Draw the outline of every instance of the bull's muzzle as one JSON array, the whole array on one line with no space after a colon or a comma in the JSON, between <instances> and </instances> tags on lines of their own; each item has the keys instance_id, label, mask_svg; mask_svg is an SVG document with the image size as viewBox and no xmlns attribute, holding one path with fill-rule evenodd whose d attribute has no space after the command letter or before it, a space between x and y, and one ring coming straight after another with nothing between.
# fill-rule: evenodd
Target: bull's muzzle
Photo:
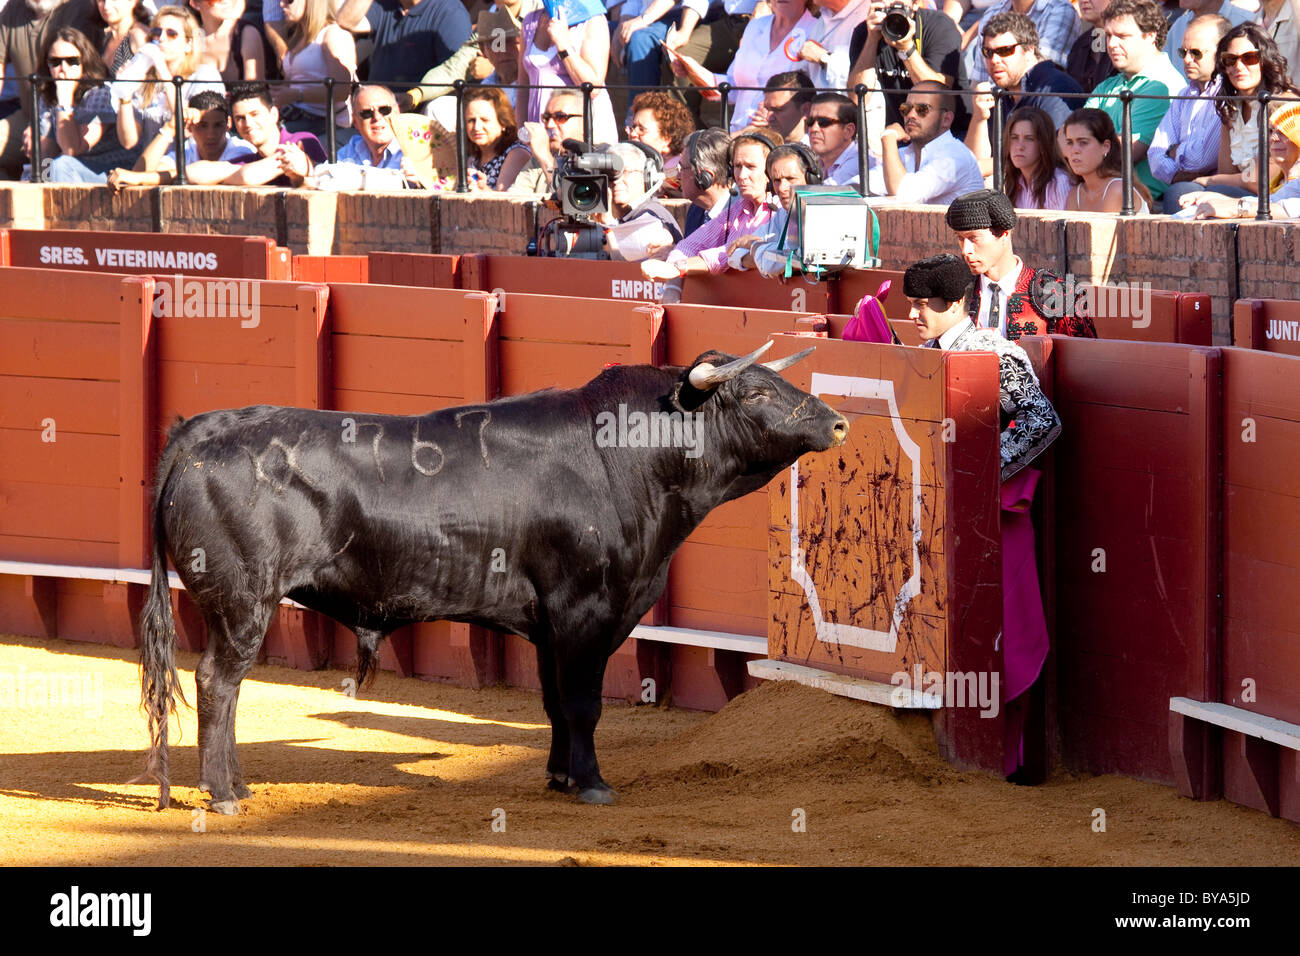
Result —
<instances>
[{"instance_id":1,"label":"bull's muzzle","mask_svg":"<svg viewBox=\"0 0 1300 956\"><path fill-rule=\"evenodd\" d=\"M832 440L831 447L835 447L842 446L847 440L849 433L849 424L846 418L842 415L838 415L831 429L832 435Z\"/></svg>"}]
</instances>

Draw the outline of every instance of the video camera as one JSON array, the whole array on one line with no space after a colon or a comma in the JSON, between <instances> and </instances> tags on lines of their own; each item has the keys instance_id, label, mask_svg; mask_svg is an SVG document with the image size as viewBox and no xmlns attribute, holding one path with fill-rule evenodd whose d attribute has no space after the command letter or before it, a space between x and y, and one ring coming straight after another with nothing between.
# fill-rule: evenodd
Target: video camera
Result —
<instances>
[{"instance_id":1,"label":"video camera","mask_svg":"<svg viewBox=\"0 0 1300 956\"><path fill-rule=\"evenodd\" d=\"M886 7L885 16L881 24L881 32L883 37L892 42L898 42L904 39L914 29L913 12L910 4L901 0L895 0Z\"/></svg>"},{"instance_id":2,"label":"video camera","mask_svg":"<svg viewBox=\"0 0 1300 956\"><path fill-rule=\"evenodd\" d=\"M554 172L552 203L557 204L563 218L546 223L534 244L530 244L529 254L545 257L560 257L594 259L609 259L604 242L604 227L594 221L593 217L610 212L612 181L623 172L623 161L619 156L587 145L584 141L569 139L562 142L568 158Z\"/></svg>"}]
</instances>

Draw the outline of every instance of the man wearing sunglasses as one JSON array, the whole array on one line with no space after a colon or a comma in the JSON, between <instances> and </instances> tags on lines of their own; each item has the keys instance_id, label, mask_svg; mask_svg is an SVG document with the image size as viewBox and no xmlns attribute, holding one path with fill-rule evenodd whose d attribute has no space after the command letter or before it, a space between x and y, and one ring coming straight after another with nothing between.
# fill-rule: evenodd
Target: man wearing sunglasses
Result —
<instances>
[{"instance_id":1,"label":"man wearing sunglasses","mask_svg":"<svg viewBox=\"0 0 1300 956\"><path fill-rule=\"evenodd\" d=\"M958 196L984 187L977 157L949 131L954 117L953 93L941 85L927 81L916 85L900 108L904 123L887 126L881 137L883 175L887 193L902 202L919 203L948 203Z\"/></svg>"},{"instance_id":2,"label":"man wearing sunglasses","mask_svg":"<svg viewBox=\"0 0 1300 956\"><path fill-rule=\"evenodd\" d=\"M396 99L390 90L380 86L366 85L358 88L352 98L353 127L358 131L338 152L338 162L387 169L401 169L403 155L396 141L390 117L397 113Z\"/></svg>"},{"instance_id":3,"label":"man wearing sunglasses","mask_svg":"<svg viewBox=\"0 0 1300 956\"><path fill-rule=\"evenodd\" d=\"M852 100L842 94L826 92L813 97L807 124L809 146L822 164L824 174L823 183L844 186L859 184L859 165L856 132L857 109ZM873 193L881 194L883 190L878 161L870 156L869 174Z\"/></svg>"},{"instance_id":4,"label":"man wearing sunglasses","mask_svg":"<svg viewBox=\"0 0 1300 956\"><path fill-rule=\"evenodd\" d=\"M530 148L536 163L521 171L508 192L547 195L551 194L553 176L557 167L567 155L562 142L567 139L583 140L582 94L572 89L559 89L551 95L540 115L540 123L526 123L519 129L519 139Z\"/></svg>"},{"instance_id":5,"label":"man wearing sunglasses","mask_svg":"<svg viewBox=\"0 0 1300 956\"><path fill-rule=\"evenodd\" d=\"M1168 28L1162 8L1152 0L1112 0L1103 16L1108 53L1118 73L1098 85L1084 107L1101 109L1109 115L1118 131L1122 131L1122 103L1118 94L1126 89L1137 95L1155 97L1148 99L1134 99L1130 107L1133 139L1131 146L1135 173L1154 199L1159 201L1168 185L1153 176L1147 157L1148 148L1160 123L1170 106L1168 98L1186 85L1162 51Z\"/></svg>"},{"instance_id":6,"label":"man wearing sunglasses","mask_svg":"<svg viewBox=\"0 0 1300 956\"><path fill-rule=\"evenodd\" d=\"M1244 8L1231 0L1178 0L1183 12L1170 24L1168 33L1163 49L1175 68L1191 83L1196 82L1185 67L1182 51L1190 48L1205 53L1186 39L1186 34L1194 20L1215 15L1225 19L1229 24L1228 29L1237 24L1250 21L1254 16L1253 10ZM1207 53L1209 71L1213 71L1215 55L1213 46Z\"/></svg>"},{"instance_id":7,"label":"man wearing sunglasses","mask_svg":"<svg viewBox=\"0 0 1300 956\"><path fill-rule=\"evenodd\" d=\"M1172 185L1192 181L1199 177L1217 172L1222 126L1216 111L1214 97L1220 91L1220 81L1213 77L1215 66L1215 51L1221 38L1231 27L1228 20L1216 13L1196 18L1184 31L1179 51L1189 83L1179 94L1198 98L1190 100L1173 100L1153 137L1147 157L1153 175L1162 182ZM1180 190L1170 189L1164 195L1164 212L1178 212Z\"/></svg>"},{"instance_id":8,"label":"man wearing sunglasses","mask_svg":"<svg viewBox=\"0 0 1300 956\"><path fill-rule=\"evenodd\" d=\"M1084 27L1069 0L998 0L983 15L965 51L968 74L971 85L991 80L987 63L982 54L980 39L983 35L984 28L993 17L1004 12L1016 12L1026 15L1035 24L1040 40L1039 46L1044 58L1064 66L1076 38Z\"/></svg>"}]
</instances>

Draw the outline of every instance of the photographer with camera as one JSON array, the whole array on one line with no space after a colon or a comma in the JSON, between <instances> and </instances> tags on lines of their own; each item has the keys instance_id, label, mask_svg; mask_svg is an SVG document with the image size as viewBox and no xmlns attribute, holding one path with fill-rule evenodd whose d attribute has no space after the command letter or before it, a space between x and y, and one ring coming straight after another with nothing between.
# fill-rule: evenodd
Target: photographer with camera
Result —
<instances>
[{"instance_id":1,"label":"photographer with camera","mask_svg":"<svg viewBox=\"0 0 1300 956\"><path fill-rule=\"evenodd\" d=\"M854 29L849 50L853 65L848 82L850 89L859 83L878 87L885 92L885 124L902 123L899 107L914 84L926 81L938 82L949 88L964 88L967 80L961 54L961 34L951 18L939 11L920 8L920 0L873 0L867 18ZM953 131L963 136L969 117L962 97ZM876 75L874 84L868 74L873 68Z\"/></svg>"}]
</instances>

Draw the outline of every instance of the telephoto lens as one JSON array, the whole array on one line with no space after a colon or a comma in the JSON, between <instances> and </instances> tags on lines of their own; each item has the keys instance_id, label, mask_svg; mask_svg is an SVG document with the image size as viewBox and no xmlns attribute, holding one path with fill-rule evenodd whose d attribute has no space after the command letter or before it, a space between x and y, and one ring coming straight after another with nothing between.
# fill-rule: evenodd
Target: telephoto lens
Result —
<instances>
[{"instance_id":1,"label":"telephoto lens","mask_svg":"<svg viewBox=\"0 0 1300 956\"><path fill-rule=\"evenodd\" d=\"M912 28L912 19L911 10L908 4L901 2L894 2L887 7L886 14L881 25L881 31L884 38L892 42L897 42L904 39Z\"/></svg>"}]
</instances>

